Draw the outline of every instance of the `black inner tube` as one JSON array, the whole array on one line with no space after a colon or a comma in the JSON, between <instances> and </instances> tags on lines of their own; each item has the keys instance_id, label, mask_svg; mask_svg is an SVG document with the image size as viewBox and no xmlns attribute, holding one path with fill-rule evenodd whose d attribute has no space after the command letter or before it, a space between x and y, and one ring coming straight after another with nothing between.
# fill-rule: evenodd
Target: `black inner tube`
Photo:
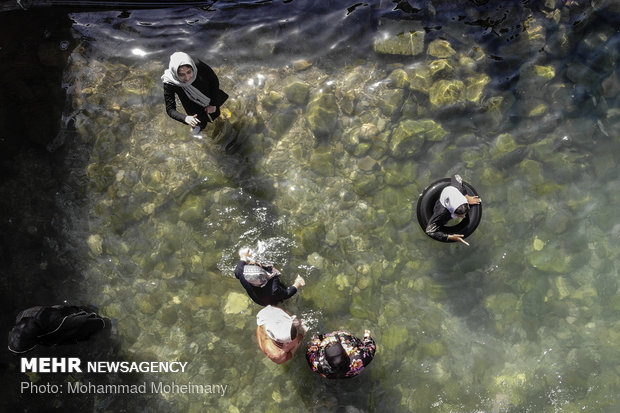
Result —
<instances>
[{"instance_id":1,"label":"black inner tube","mask_svg":"<svg viewBox=\"0 0 620 413\"><path fill-rule=\"evenodd\" d=\"M432 217L435 204L444 188L450 185L452 178L444 178L434 182L428 186L420 196L417 203L417 218L420 226L424 232L431 217ZM466 238L473 233L480 223L482 214L482 204L470 205L470 211L459 223L453 226L443 226L439 227L439 231L449 234L462 234ZM464 180L462 184L469 196L478 196L476 190ZM442 242L456 242L451 239Z\"/></svg>"}]
</instances>

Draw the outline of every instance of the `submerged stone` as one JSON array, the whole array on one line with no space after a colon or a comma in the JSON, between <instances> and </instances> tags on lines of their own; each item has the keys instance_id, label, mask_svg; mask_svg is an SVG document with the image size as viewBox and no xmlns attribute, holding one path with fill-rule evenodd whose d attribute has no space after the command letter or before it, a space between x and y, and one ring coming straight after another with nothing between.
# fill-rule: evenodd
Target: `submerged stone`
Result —
<instances>
[{"instance_id":1,"label":"submerged stone","mask_svg":"<svg viewBox=\"0 0 620 413\"><path fill-rule=\"evenodd\" d=\"M310 89L308 84L297 79L291 79L289 83L285 86L284 90L284 94L289 101L296 104L301 105L305 104L308 98Z\"/></svg>"},{"instance_id":2,"label":"submerged stone","mask_svg":"<svg viewBox=\"0 0 620 413\"><path fill-rule=\"evenodd\" d=\"M444 130L442 126L431 119L425 119L415 120L409 119L399 123L392 133L390 141L390 151L395 158L405 158L417 154L425 140L434 141L438 141L447 135L447 131Z\"/></svg>"},{"instance_id":3,"label":"submerged stone","mask_svg":"<svg viewBox=\"0 0 620 413\"><path fill-rule=\"evenodd\" d=\"M423 52L424 48L424 44L425 32L421 31L404 31L393 36L387 35L384 38L381 34L375 38L374 47L375 52L384 54L407 55L417 55Z\"/></svg>"},{"instance_id":4,"label":"submerged stone","mask_svg":"<svg viewBox=\"0 0 620 413\"><path fill-rule=\"evenodd\" d=\"M429 92L429 99L433 105L439 107L454 104L464 100L465 96L465 85L463 81L457 80L441 80L434 83ZM475 89L473 89L473 93L475 93Z\"/></svg>"},{"instance_id":5,"label":"submerged stone","mask_svg":"<svg viewBox=\"0 0 620 413\"><path fill-rule=\"evenodd\" d=\"M311 130L317 138L329 136L334 133L338 123L339 110L336 98L333 93L320 93L307 105L306 112L306 119Z\"/></svg>"},{"instance_id":6,"label":"submerged stone","mask_svg":"<svg viewBox=\"0 0 620 413\"><path fill-rule=\"evenodd\" d=\"M248 309L250 303L250 299L246 294L235 292L231 292L227 295L224 307L224 312L227 314L238 314L242 313Z\"/></svg>"},{"instance_id":7,"label":"submerged stone","mask_svg":"<svg viewBox=\"0 0 620 413\"><path fill-rule=\"evenodd\" d=\"M451 74L454 69L452 65L445 59L440 59L432 61L429 65L429 72L433 78L438 78L445 77Z\"/></svg>"},{"instance_id":8,"label":"submerged stone","mask_svg":"<svg viewBox=\"0 0 620 413\"><path fill-rule=\"evenodd\" d=\"M422 92L428 94L430 88L432 84L432 74L428 67L424 65L419 65L414 68L408 72L409 84L410 89Z\"/></svg>"},{"instance_id":9,"label":"submerged stone","mask_svg":"<svg viewBox=\"0 0 620 413\"><path fill-rule=\"evenodd\" d=\"M489 84L491 80L489 76L483 73L471 77L467 79L467 83L465 93L465 98L471 102L478 103L482 98L485 87Z\"/></svg>"},{"instance_id":10,"label":"submerged stone","mask_svg":"<svg viewBox=\"0 0 620 413\"><path fill-rule=\"evenodd\" d=\"M397 69L392 71L388 77L388 85L391 87L401 89L407 86L409 82L408 76L406 71L402 69Z\"/></svg>"},{"instance_id":11,"label":"submerged stone","mask_svg":"<svg viewBox=\"0 0 620 413\"><path fill-rule=\"evenodd\" d=\"M436 39L429 44L428 49L428 54L434 57L441 58L447 58L456 54L456 51L453 49L448 41L441 39Z\"/></svg>"}]
</instances>

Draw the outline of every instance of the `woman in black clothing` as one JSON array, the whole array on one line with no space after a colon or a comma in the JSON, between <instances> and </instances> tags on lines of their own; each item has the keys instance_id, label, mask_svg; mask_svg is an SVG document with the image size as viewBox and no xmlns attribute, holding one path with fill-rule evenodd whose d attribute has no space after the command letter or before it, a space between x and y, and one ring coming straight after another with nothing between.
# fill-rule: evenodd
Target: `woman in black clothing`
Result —
<instances>
[{"instance_id":1,"label":"woman in black clothing","mask_svg":"<svg viewBox=\"0 0 620 413\"><path fill-rule=\"evenodd\" d=\"M181 52L176 52L171 55L169 67L161 77L163 82L166 111L169 116L178 121L191 125L194 135L199 135L201 130L220 115L220 106L227 100L228 95L219 88L219 81L214 71L206 64L198 59L196 64L188 54ZM178 96L187 115L177 112L175 94Z\"/></svg>"},{"instance_id":2,"label":"woman in black clothing","mask_svg":"<svg viewBox=\"0 0 620 413\"><path fill-rule=\"evenodd\" d=\"M275 306L280 302L293 296L305 283L304 279L298 274L292 287L287 287L281 283L279 278L280 272L271 266L264 265L257 262L252 258L252 252L250 248L242 248L239 252L240 260L234 271L236 278L238 278L252 300L258 304L264 306L271 305Z\"/></svg>"},{"instance_id":3,"label":"woman in black clothing","mask_svg":"<svg viewBox=\"0 0 620 413\"><path fill-rule=\"evenodd\" d=\"M425 233L434 239L441 241L447 241L447 240L460 242L466 245L470 244L464 240L464 234L446 234L438 229L452 219L463 218L468 214L471 205L481 204L481 197L468 195L462 184L462 178L458 175L454 175L451 180L451 184L442 190L439 198L436 202L434 207L433 214L428 221Z\"/></svg>"}]
</instances>

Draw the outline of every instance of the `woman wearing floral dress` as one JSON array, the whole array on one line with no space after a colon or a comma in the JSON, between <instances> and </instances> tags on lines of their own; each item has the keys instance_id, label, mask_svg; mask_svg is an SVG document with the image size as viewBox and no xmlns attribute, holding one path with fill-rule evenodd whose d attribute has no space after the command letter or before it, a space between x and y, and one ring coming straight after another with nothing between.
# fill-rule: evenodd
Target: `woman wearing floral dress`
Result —
<instances>
[{"instance_id":1,"label":"woman wearing floral dress","mask_svg":"<svg viewBox=\"0 0 620 413\"><path fill-rule=\"evenodd\" d=\"M331 379L349 378L360 374L371 361L374 357L376 349L376 345L369 330L366 330L363 341L356 337L345 331L339 330L324 335L320 334L312 339L307 350L306 355L307 360L311 368L322 376Z\"/></svg>"}]
</instances>

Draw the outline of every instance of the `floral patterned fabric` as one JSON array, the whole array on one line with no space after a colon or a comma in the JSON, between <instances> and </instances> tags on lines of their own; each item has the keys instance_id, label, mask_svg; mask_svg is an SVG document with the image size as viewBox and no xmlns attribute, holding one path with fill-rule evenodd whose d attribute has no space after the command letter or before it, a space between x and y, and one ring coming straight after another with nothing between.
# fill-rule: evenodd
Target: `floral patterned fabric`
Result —
<instances>
[{"instance_id":1,"label":"floral patterned fabric","mask_svg":"<svg viewBox=\"0 0 620 413\"><path fill-rule=\"evenodd\" d=\"M306 354L307 360L311 368L322 376L328 378L349 378L358 375L371 362L374 357L376 349L376 345L374 339L370 337L366 337L362 340L345 331L338 330L324 335L319 335L314 337L309 344ZM349 370L345 373L338 374L329 364L326 359L325 350L330 343L336 342L339 340L350 359L350 363Z\"/></svg>"}]
</instances>

